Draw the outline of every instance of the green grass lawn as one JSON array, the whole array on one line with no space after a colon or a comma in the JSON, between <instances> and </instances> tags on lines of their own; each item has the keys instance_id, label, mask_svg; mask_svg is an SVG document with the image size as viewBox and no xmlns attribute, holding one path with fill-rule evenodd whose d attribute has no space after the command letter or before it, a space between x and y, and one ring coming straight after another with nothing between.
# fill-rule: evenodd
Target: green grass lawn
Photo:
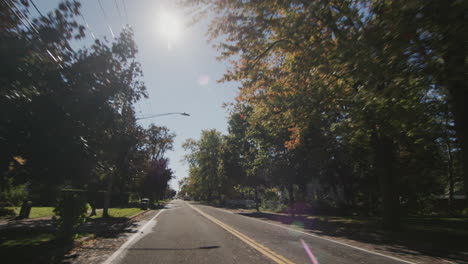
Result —
<instances>
[{"instance_id":1,"label":"green grass lawn","mask_svg":"<svg viewBox=\"0 0 468 264\"><path fill-rule=\"evenodd\" d=\"M54 235L52 232L48 232L44 230L26 229L20 229L16 228L14 229L4 229L0 230L0 255L3 263L54 263L56 258L56 253L55 253L60 246L54 244Z\"/></svg>"},{"instance_id":2,"label":"green grass lawn","mask_svg":"<svg viewBox=\"0 0 468 264\"><path fill-rule=\"evenodd\" d=\"M136 214L145 211L138 208L109 208L109 215L112 217L128 217L132 216ZM102 208L101 210L97 210L97 215L92 217L93 218L97 218L102 217Z\"/></svg>"},{"instance_id":3,"label":"green grass lawn","mask_svg":"<svg viewBox=\"0 0 468 264\"><path fill-rule=\"evenodd\" d=\"M49 217L54 215L53 209L54 211L54 207L32 207L31 210L29 218L32 218ZM19 215L20 209L22 207L8 207L8 209L13 209L16 215Z\"/></svg>"},{"instance_id":4,"label":"green grass lawn","mask_svg":"<svg viewBox=\"0 0 468 264\"><path fill-rule=\"evenodd\" d=\"M109 210L109 214L113 217L129 217L143 211L139 208L110 208ZM33 207L31 210L30 217L28 218L31 218L50 217L54 215L54 207ZM15 214L19 216L20 208L21 207L8 207L8 209L10 209L14 210ZM102 209L98 210L97 211L97 215L92 217L93 218L103 217L102 216Z\"/></svg>"},{"instance_id":5,"label":"green grass lawn","mask_svg":"<svg viewBox=\"0 0 468 264\"><path fill-rule=\"evenodd\" d=\"M0 229L0 262L5 263L62 263L63 257L68 248L64 248L64 245L55 240L55 236L53 229L45 227L36 228L35 226L30 228L12 228ZM129 217L143 211L139 208L110 208L109 212L112 217L118 218ZM35 218L53 215L53 207L33 207L31 213L31 218ZM78 234L78 238L89 235L95 235L94 231L87 230ZM18 215L20 209L19 207L11 207ZM92 218L102 217L102 209L100 209L97 216Z\"/></svg>"},{"instance_id":6,"label":"green grass lawn","mask_svg":"<svg viewBox=\"0 0 468 264\"><path fill-rule=\"evenodd\" d=\"M24 233L16 231L14 234L6 234L2 231L0 234L0 248L9 247L18 247L33 246L37 246L43 243L50 241L54 238L54 234L50 232L34 232L29 231Z\"/></svg>"},{"instance_id":7,"label":"green grass lawn","mask_svg":"<svg viewBox=\"0 0 468 264\"><path fill-rule=\"evenodd\" d=\"M401 219L402 229L403 232L415 232L424 234L445 235L449 235L459 237L464 237L468 238L468 218L450 217L441 217L415 216L413 217L404 217ZM311 220L316 220L333 225L342 226L349 228L354 228L374 230L380 229L381 223L381 217L350 216L333 216L311 215L302 215ZM285 214L266 210L261 211L268 214ZM253 209L243 209L244 212L250 212L252 213L257 212Z\"/></svg>"}]
</instances>

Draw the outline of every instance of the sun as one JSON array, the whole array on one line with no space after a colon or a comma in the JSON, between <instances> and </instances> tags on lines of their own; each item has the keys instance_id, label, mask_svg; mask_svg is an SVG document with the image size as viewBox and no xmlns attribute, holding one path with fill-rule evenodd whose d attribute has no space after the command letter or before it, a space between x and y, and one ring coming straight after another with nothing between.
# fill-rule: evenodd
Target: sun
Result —
<instances>
[{"instance_id":1,"label":"sun","mask_svg":"<svg viewBox=\"0 0 468 264\"><path fill-rule=\"evenodd\" d=\"M168 11L161 11L158 17L158 30L161 35L166 39L168 43L168 48L173 43L178 40L181 36L183 28L183 24L181 19L176 13Z\"/></svg>"}]
</instances>

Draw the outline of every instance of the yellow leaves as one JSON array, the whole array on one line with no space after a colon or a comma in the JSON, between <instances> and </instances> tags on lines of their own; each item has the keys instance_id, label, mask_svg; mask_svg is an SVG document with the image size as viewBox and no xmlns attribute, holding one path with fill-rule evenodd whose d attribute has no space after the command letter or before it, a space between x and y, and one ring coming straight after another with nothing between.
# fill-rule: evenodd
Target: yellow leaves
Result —
<instances>
[{"instance_id":1,"label":"yellow leaves","mask_svg":"<svg viewBox=\"0 0 468 264\"><path fill-rule=\"evenodd\" d=\"M11 162L9 168L8 168L10 172L14 170L17 164L21 166L25 164L26 163L26 159L23 159L25 158L19 156L15 156L14 158L13 156L14 161L16 161L16 163L14 162Z\"/></svg>"},{"instance_id":2,"label":"yellow leaves","mask_svg":"<svg viewBox=\"0 0 468 264\"><path fill-rule=\"evenodd\" d=\"M23 158L19 156L16 156L12 158L18 163L18 164L23 165L26 163L26 159Z\"/></svg>"},{"instance_id":3,"label":"yellow leaves","mask_svg":"<svg viewBox=\"0 0 468 264\"><path fill-rule=\"evenodd\" d=\"M301 143L300 136L301 129L297 126L293 126L293 127L288 128L288 130L291 134L290 136L290 140L285 142L285 148L292 150L298 147L300 144Z\"/></svg>"}]
</instances>

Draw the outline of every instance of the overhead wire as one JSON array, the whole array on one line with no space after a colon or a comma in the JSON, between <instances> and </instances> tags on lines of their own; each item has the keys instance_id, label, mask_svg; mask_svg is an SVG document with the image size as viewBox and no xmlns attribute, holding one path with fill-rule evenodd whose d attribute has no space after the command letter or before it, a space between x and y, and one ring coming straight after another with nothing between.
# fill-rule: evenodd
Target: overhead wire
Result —
<instances>
[{"instance_id":1,"label":"overhead wire","mask_svg":"<svg viewBox=\"0 0 468 264\"><path fill-rule=\"evenodd\" d=\"M124 20L123 19L118 3L118 2L119 1L115 0L114 1L118 14L120 20ZM125 26L124 23L120 23L122 24L122 28L126 27Z\"/></svg>"},{"instance_id":2,"label":"overhead wire","mask_svg":"<svg viewBox=\"0 0 468 264\"><path fill-rule=\"evenodd\" d=\"M83 15L83 14L80 13L80 15L82 19L85 24L86 27L89 31L93 39L95 40L96 38L92 29L91 28Z\"/></svg>"},{"instance_id":3,"label":"overhead wire","mask_svg":"<svg viewBox=\"0 0 468 264\"><path fill-rule=\"evenodd\" d=\"M125 13L126 21L127 25L129 25L129 19L126 5L125 0L122 0L124 12Z\"/></svg>"},{"instance_id":4,"label":"overhead wire","mask_svg":"<svg viewBox=\"0 0 468 264\"><path fill-rule=\"evenodd\" d=\"M39 37L39 40L43 42L38 29L36 27L27 17L16 5L12 0L10 5L9 0L5 1L5 2L9 8L21 22L26 28L30 27ZM52 52L47 48L45 49L47 53L53 60L53 61L59 65L59 67L63 69L63 67L60 63L58 58L52 54ZM41 15L40 11L39 12Z\"/></svg>"},{"instance_id":5,"label":"overhead wire","mask_svg":"<svg viewBox=\"0 0 468 264\"><path fill-rule=\"evenodd\" d=\"M99 5L102 12L104 16L105 21L106 19L106 23L108 27L108 30L109 28L111 34L114 39L115 37L114 33L108 21L107 15L106 14L102 5L101 0L98 0Z\"/></svg>"},{"instance_id":6,"label":"overhead wire","mask_svg":"<svg viewBox=\"0 0 468 264\"><path fill-rule=\"evenodd\" d=\"M13 1L11 2L15 8L12 7L8 1L5 1L9 8L22 23L27 29L28 27L29 26L35 33L39 34L39 32L32 22L30 21L29 20L15 4ZM26 20L27 22L27 23L23 21ZM16 7L17 11L15 9Z\"/></svg>"},{"instance_id":7,"label":"overhead wire","mask_svg":"<svg viewBox=\"0 0 468 264\"><path fill-rule=\"evenodd\" d=\"M34 2L33 0L30 0L32 4L35 9L39 14L40 16L45 18L45 17L42 13L38 8Z\"/></svg>"}]
</instances>

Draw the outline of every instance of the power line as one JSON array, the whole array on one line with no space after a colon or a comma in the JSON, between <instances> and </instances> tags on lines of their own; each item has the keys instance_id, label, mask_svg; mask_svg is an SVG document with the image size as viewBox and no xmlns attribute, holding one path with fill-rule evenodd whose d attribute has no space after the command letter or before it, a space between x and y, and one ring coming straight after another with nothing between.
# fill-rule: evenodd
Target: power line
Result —
<instances>
[{"instance_id":1,"label":"power line","mask_svg":"<svg viewBox=\"0 0 468 264\"><path fill-rule=\"evenodd\" d=\"M118 12L119 18L120 19L122 20L122 16L120 10L117 0L114 0L115 5ZM123 23L122 24L123 26Z\"/></svg>"},{"instance_id":2,"label":"power line","mask_svg":"<svg viewBox=\"0 0 468 264\"><path fill-rule=\"evenodd\" d=\"M113 38L115 38L115 36L111 27L108 21L108 19L103 7L101 2L102 1L98 0L99 5L106 21L108 27L110 31Z\"/></svg>"},{"instance_id":3,"label":"power line","mask_svg":"<svg viewBox=\"0 0 468 264\"><path fill-rule=\"evenodd\" d=\"M39 32L37 29L22 12L19 8L18 9L13 1L12 3L15 8L12 7L8 1L5 1L9 8L22 23L27 29L29 23L29 27L31 27L35 33L39 34ZM28 23L25 23L24 21L25 19ZM18 11L18 12L14 9L16 8Z\"/></svg>"},{"instance_id":4,"label":"power line","mask_svg":"<svg viewBox=\"0 0 468 264\"><path fill-rule=\"evenodd\" d=\"M26 28L30 27L37 35L38 33L39 40L43 42L40 34L38 30L35 25L31 22L23 12L16 6L14 2L10 2L14 5L13 6L7 1L4 2L8 5L8 7L15 15L21 22ZM58 64L59 67L63 69L63 66L59 63L59 59L57 59L57 57L52 54L48 48L45 49L48 55L52 58L54 62ZM41 14L39 10L37 8L37 11ZM27 20L26 21L26 22L23 21Z\"/></svg>"},{"instance_id":5,"label":"power line","mask_svg":"<svg viewBox=\"0 0 468 264\"><path fill-rule=\"evenodd\" d=\"M84 15L80 13L80 15L82 19L85 24L86 28L90 31L91 35L95 41L96 38L93 31L92 30L86 20L84 16L82 16Z\"/></svg>"},{"instance_id":6,"label":"power line","mask_svg":"<svg viewBox=\"0 0 468 264\"><path fill-rule=\"evenodd\" d=\"M126 22L128 26L129 24L129 19L127 9L125 2L125 0L122 0L124 12L126 17Z\"/></svg>"},{"instance_id":7,"label":"power line","mask_svg":"<svg viewBox=\"0 0 468 264\"><path fill-rule=\"evenodd\" d=\"M170 112L172 113L168 113L156 114L146 116L138 117L137 116L136 120L146 119L151 118L164 116L171 115L178 115L189 116L191 115L185 112Z\"/></svg>"},{"instance_id":8,"label":"power line","mask_svg":"<svg viewBox=\"0 0 468 264\"><path fill-rule=\"evenodd\" d=\"M39 14L41 17L45 18L45 17L37 7L33 0L30 0L32 4L35 9Z\"/></svg>"}]
</instances>

